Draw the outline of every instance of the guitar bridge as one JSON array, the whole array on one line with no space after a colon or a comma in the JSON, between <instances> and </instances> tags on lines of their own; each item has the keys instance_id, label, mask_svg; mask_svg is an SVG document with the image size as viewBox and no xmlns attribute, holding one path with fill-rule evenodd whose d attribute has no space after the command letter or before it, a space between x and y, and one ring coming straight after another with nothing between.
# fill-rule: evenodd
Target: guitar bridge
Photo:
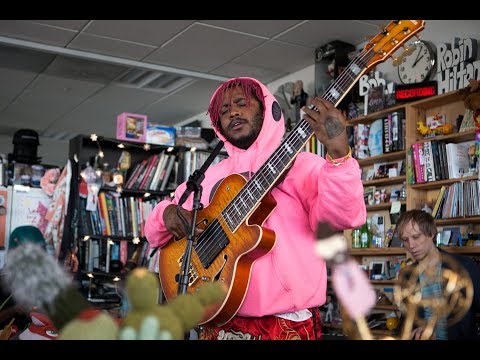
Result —
<instances>
[{"instance_id":1,"label":"guitar bridge","mask_svg":"<svg viewBox=\"0 0 480 360\"><path fill-rule=\"evenodd\" d=\"M189 264L188 269L188 285L191 286L197 280L199 276L198 273L192 264ZM180 268L181 270L182 266L183 256L179 258L177 262L178 262Z\"/></svg>"}]
</instances>

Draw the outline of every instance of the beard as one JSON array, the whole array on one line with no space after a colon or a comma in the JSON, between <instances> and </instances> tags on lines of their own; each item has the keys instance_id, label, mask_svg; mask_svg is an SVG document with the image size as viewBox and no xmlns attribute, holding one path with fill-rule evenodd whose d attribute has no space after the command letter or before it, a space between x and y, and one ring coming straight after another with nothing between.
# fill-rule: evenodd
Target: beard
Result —
<instances>
[{"instance_id":1,"label":"beard","mask_svg":"<svg viewBox=\"0 0 480 360\"><path fill-rule=\"evenodd\" d=\"M235 138L228 135L222 127L221 131L222 135L224 136L226 140L236 147L246 150L251 146L258 136L261 130L263 123L263 111L261 108L254 116L251 123L251 128L248 134L238 138Z\"/></svg>"}]
</instances>

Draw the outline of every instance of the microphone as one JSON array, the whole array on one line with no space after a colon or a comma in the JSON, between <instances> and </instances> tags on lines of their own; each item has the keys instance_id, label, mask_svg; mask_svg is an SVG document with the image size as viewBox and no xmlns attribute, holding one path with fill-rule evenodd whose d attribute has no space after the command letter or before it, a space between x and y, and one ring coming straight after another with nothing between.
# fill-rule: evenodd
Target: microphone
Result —
<instances>
[{"instance_id":1,"label":"microphone","mask_svg":"<svg viewBox=\"0 0 480 360\"><path fill-rule=\"evenodd\" d=\"M192 175L190 175L186 185L187 187L180 199L178 206L180 206L185 202L192 191L199 189L200 185L203 180L205 176L205 172L210 165L216 157L222 148L223 148L224 142L220 140L214 149L204 163L200 169L194 171Z\"/></svg>"}]
</instances>

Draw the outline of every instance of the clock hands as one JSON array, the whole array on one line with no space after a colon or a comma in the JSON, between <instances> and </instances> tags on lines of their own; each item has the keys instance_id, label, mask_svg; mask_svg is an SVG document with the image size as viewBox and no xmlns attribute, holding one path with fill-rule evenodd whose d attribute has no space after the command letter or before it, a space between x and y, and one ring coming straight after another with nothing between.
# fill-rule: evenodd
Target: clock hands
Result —
<instances>
[{"instance_id":1,"label":"clock hands","mask_svg":"<svg viewBox=\"0 0 480 360\"><path fill-rule=\"evenodd\" d=\"M415 67L418 62L423 58L423 54L421 57L416 59L412 66Z\"/></svg>"},{"instance_id":2,"label":"clock hands","mask_svg":"<svg viewBox=\"0 0 480 360\"><path fill-rule=\"evenodd\" d=\"M421 58L421 56L419 60L419 57L421 53L420 48L419 50L416 57L415 61L413 63L412 67L414 67L418 62ZM423 58L423 55L422 56Z\"/></svg>"}]
</instances>

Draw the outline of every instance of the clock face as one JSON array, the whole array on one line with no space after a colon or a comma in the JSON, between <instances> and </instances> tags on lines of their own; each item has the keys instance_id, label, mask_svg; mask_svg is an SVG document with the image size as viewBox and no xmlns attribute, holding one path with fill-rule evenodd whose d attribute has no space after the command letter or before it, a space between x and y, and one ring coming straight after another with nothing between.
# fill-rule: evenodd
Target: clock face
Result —
<instances>
[{"instance_id":1,"label":"clock face","mask_svg":"<svg viewBox=\"0 0 480 360\"><path fill-rule=\"evenodd\" d=\"M435 64L435 53L432 46L430 44L422 41L415 42L416 47L412 54L404 57L402 62L398 67L399 78L403 84L407 84L420 83L429 80L431 74Z\"/></svg>"}]
</instances>

